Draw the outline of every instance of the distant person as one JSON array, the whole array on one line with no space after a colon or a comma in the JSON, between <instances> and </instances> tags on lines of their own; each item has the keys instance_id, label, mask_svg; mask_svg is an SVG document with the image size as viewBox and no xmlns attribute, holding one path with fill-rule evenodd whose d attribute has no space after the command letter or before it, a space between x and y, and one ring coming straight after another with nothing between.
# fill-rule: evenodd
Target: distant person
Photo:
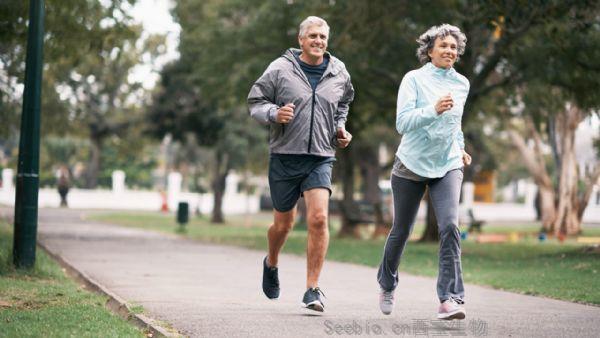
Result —
<instances>
[{"instance_id":1,"label":"distant person","mask_svg":"<svg viewBox=\"0 0 600 338\"><path fill-rule=\"evenodd\" d=\"M433 26L417 39L418 44L417 55L423 66L406 74L401 83L397 99L396 128L402 138L396 154L391 177L394 206L393 225L385 244L383 256L378 272L378 282L380 286L380 309L385 314L391 314L394 304L394 291L398 286L398 267L407 241L412 230L421 200L427 187L438 223L440 242L437 293L440 303L437 318L442 319L465 319L466 313L463 304L464 293L461 262L460 234L458 226L458 209L461 186L463 179L463 166L471 164L471 156L465 152L461 120L470 85L468 80L453 68L454 64L465 51L466 37L456 26L444 24L439 26Z\"/></svg>"},{"instance_id":2,"label":"distant person","mask_svg":"<svg viewBox=\"0 0 600 338\"><path fill-rule=\"evenodd\" d=\"M353 137L345 128L349 108L354 96L354 90L344 63L327 52L330 28L323 18L310 16L300 24L298 38L300 49L291 48L270 64L266 70L251 88L248 98L250 115L260 123L269 126L270 134L269 140L270 154L268 174L270 191L274 209L274 221L268 231L268 254L263 261L263 291L269 299L278 299L280 292L278 273L278 256L294 223L297 202L301 195L306 201L308 230L306 291L302 301L303 307L317 311L324 311L324 305L318 281L329 243L328 218L328 205L331 192L331 176L336 147L346 148Z\"/></svg>"},{"instance_id":3,"label":"distant person","mask_svg":"<svg viewBox=\"0 0 600 338\"><path fill-rule=\"evenodd\" d=\"M534 201L534 207L536 215L536 219L537 221L541 221L542 219L540 199L541 199L541 194L539 189L538 189L535 196Z\"/></svg>"},{"instance_id":4,"label":"distant person","mask_svg":"<svg viewBox=\"0 0 600 338\"><path fill-rule=\"evenodd\" d=\"M70 181L69 177L70 177L68 168L66 166L62 166L58 171L57 176L58 176L57 181L57 189L61 199L60 204L61 207L68 207L67 197L70 187Z\"/></svg>"}]
</instances>

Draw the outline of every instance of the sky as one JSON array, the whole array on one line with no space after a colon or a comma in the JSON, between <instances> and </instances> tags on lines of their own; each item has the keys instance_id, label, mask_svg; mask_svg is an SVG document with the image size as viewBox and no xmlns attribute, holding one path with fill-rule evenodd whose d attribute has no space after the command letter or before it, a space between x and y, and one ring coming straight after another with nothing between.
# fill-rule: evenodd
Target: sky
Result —
<instances>
[{"instance_id":1,"label":"sky","mask_svg":"<svg viewBox=\"0 0 600 338\"><path fill-rule=\"evenodd\" d=\"M175 2L171 0L139 0L131 10L131 14L135 20L143 24L144 30L144 34L166 34L167 38L167 50L164 56L158 58L154 64L148 64L137 66L134 70L131 75L133 79L142 82L146 89L151 89L159 78L158 73L164 64L179 57L177 49L179 39L180 25L174 22L170 13L170 9L174 7Z\"/></svg>"}]
</instances>

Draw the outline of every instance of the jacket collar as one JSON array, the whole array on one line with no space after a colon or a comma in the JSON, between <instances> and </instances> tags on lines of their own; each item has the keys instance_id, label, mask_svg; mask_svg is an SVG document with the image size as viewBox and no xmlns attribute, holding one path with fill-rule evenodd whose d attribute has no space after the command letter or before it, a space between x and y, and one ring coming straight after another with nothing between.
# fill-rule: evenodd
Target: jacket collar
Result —
<instances>
[{"instance_id":1,"label":"jacket collar","mask_svg":"<svg viewBox=\"0 0 600 338\"><path fill-rule=\"evenodd\" d=\"M456 70L452 67L448 69L442 68L437 67L430 62L428 62L421 68L427 71L436 75L445 76L455 76L456 72Z\"/></svg>"},{"instance_id":2,"label":"jacket collar","mask_svg":"<svg viewBox=\"0 0 600 338\"><path fill-rule=\"evenodd\" d=\"M323 76L325 76L329 73L335 76L343 69L343 63L338 59L332 55L328 52L324 52L329 58L329 62L326 70ZM290 48L286 50L282 56L283 57L291 62L300 70L300 66L297 61L294 55L302 52L297 48Z\"/></svg>"}]
</instances>

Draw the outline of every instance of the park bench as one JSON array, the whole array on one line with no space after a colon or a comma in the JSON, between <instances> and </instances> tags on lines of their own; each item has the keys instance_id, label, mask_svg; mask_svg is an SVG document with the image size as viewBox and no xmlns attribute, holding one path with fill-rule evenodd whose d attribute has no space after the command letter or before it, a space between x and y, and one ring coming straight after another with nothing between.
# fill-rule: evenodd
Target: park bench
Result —
<instances>
[{"instance_id":1,"label":"park bench","mask_svg":"<svg viewBox=\"0 0 600 338\"><path fill-rule=\"evenodd\" d=\"M485 223L485 221L476 219L474 215L473 211L470 207L467 212L468 224L469 224L468 228L468 232L471 233L475 232L480 233L481 233L482 227Z\"/></svg>"},{"instance_id":2,"label":"park bench","mask_svg":"<svg viewBox=\"0 0 600 338\"><path fill-rule=\"evenodd\" d=\"M367 201L362 200L354 202L356 207L346 210L344 205L340 200L338 207L341 213L345 214L351 226L375 224L376 223L375 214L375 209L374 205ZM387 224L391 224L391 216L389 212L386 207L382 204L383 210L382 210L384 222Z\"/></svg>"}]
</instances>

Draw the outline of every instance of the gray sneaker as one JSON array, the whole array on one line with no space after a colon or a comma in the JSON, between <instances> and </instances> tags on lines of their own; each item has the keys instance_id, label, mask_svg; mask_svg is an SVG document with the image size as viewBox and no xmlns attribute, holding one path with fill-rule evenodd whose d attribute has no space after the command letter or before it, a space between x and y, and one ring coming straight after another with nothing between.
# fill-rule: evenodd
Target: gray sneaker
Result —
<instances>
[{"instance_id":1,"label":"gray sneaker","mask_svg":"<svg viewBox=\"0 0 600 338\"><path fill-rule=\"evenodd\" d=\"M265 295L270 299L278 299L280 294L280 288L278 274L278 268L274 267L269 267L267 264L267 255L263 260L263 271L262 288Z\"/></svg>"},{"instance_id":2,"label":"gray sneaker","mask_svg":"<svg viewBox=\"0 0 600 338\"><path fill-rule=\"evenodd\" d=\"M380 289L379 305L381 310L383 314L388 315L390 315L393 309L394 305L394 290L387 291L383 289Z\"/></svg>"},{"instance_id":3,"label":"gray sneaker","mask_svg":"<svg viewBox=\"0 0 600 338\"><path fill-rule=\"evenodd\" d=\"M324 296L324 294L320 288L316 287L317 288L308 288L303 297L301 306L307 309L319 312L324 312L324 304L321 296Z\"/></svg>"}]
</instances>

